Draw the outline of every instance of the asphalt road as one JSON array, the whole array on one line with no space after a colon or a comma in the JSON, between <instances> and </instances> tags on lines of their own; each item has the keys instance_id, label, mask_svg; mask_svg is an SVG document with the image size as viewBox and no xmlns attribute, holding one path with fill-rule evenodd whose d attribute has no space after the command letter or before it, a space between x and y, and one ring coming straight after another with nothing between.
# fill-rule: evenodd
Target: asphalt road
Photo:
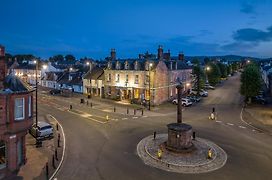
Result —
<instances>
[{"instance_id":1,"label":"asphalt road","mask_svg":"<svg viewBox=\"0 0 272 180\"><path fill-rule=\"evenodd\" d=\"M167 172L145 165L136 154L136 146L141 139L152 134L155 129L159 133L167 133L166 124L176 121L175 106L168 104L174 108L169 108L169 113L159 114L145 117L108 112L108 107L99 106L101 109L92 109L89 107L79 105L74 101L73 108L77 111L73 112L66 111L70 103L65 98L48 96L40 97L39 110L41 114L51 114L60 121L66 134L67 147L64 163L57 176L58 179L80 179L109 180L170 179L187 179L204 180L219 179L223 180L242 179L267 180L272 179L272 136L255 131L242 122L240 118L241 106L241 99L239 93L239 75L230 78L221 85L215 90L209 90L209 97L203 99L201 103L187 108L183 112L183 121L192 125L198 136L211 140L224 149L228 155L228 159L226 164L223 168L209 173L201 174L182 174ZM218 117L216 121L209 120L208 116L213 107L215 107ZM109 121L106 120L106 115L109 115Z\"/></svg>"}]
</instances>

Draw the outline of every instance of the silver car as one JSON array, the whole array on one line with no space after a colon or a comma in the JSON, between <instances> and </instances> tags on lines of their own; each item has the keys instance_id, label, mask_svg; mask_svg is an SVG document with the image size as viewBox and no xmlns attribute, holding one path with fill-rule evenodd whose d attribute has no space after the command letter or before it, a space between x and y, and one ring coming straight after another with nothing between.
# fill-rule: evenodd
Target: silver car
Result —
<instances>
[{"instance_id":1,"label":"silver car","mask_svg":"<svg viewBox=\"0 0 272 180\"><path fill-rule=\"evenodd\" d=\"M36 123L34 123L29 131L29 132L32 136L36 138L37 136L37 139L41 139L49 137L53 137L53 127L49 124L45 122L38 122L38 124L36 128Z\"/></svg>"}]
</instances>

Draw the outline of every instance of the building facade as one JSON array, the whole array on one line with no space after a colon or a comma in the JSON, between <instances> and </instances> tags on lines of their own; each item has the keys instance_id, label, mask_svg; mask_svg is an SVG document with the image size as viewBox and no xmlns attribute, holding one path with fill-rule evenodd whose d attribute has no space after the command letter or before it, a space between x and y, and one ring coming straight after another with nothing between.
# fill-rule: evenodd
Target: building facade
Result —
<instances>
[{"instance_id":1,"label":"building facade","mask_svg":"<svg viewBox=\"0 0 272 180\"><path fill-rule=\"evenodd\" d=\"M7 71L5 59L4 57L5 55L4 47L0 46L0 177L8 175L20 168L20 166L26 162L25 135L27 134L27 130L30 128L33 123L33 98L32 91L29 86L28 86L16 76L12 74L7 75Z\"/></svg>"},{"instance_id":2,"label":"building facade","mask_svg":"<svg viewBox=\"0 0 272 180\"><path fill-rule=\"evenodd\" d=\"M150 101L152 105L158 105L175 97L177 93L175 88L178 83L181 82L185 85L184 87L186 92L186 88L190 89L192 68L187 66L184 60L184 56L180 54L177 60L171 60L170 51L163 53L162 46L159 46L157 57L148 53L144 55L140 54L138 59L130 59L124 60L116 59L116 54L115 50L111 52L111 57L109 58L107 66L104 71L105 77L104 83L105 95L106 98L117 100L125 100L130 101L134 103L141 103L145 101Z\"/></svg>"}]
</instances>

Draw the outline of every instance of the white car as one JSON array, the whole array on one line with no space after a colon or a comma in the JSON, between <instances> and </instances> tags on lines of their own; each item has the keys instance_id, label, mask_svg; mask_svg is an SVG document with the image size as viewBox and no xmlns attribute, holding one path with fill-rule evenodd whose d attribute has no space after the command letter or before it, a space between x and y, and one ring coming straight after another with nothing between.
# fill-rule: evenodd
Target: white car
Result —
<instances>
[{"instance_id":1,"label":"white car","mask_svg":"<svg viewBox=\"0 0 272 180\"><path fill-rule=\"evenodd\" d=\"M188 106L192 105L192 103L190 99L186 98L182 98L182 105L184 106ZM172 103L177 105L178 104L178 100L176 99L175 98L172 102Z\"/></svg>"},{"instance_id":2,"label":"white car","mask_svg":"<svg viewBox=\"0 0 272 180\"><path fill-rule=\"evenodd\" d=\"M36 138L36 136L38 140L39 139L50 137L53 137L53 127L49 124L45 122L41 122L39 121L37 126L36 128L36 123L34 123L29 131L29 132L32 136Z\"/></svg>"},{"instance_id":3,"label":"white car","mask_svg":"<svg viewBox=\"0 0 272 180\"><path fill-rule=\"evenodd\" d=\"M208 92L202 89L200 89L199 95L203 97L207 97L208 96ZM190 90L190 93L188 94L193 95L197 95L197 90Z\"/></svg>"}]
</instances>

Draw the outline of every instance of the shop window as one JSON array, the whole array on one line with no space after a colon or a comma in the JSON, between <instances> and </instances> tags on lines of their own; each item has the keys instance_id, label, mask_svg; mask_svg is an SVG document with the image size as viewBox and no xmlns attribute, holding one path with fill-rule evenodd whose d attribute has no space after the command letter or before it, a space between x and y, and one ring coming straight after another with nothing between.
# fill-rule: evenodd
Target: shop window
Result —
<instances>
[{"instance_id":1,"label":"shop window","mask_svg":"<svg viewBox=\"0 0 272 180\"><path fill-rule=\"evenodd\" d=\"M5 142L0 140L0 169L3 168L7 167L6 166L6 147Z\"/></svg>"},{"instance_id":2,"label":"shop window","mask_svg":"<svg viewBox=\"0 0 272 180\"><path fill-rule=\"evenodd\" d=\"M150 91L149 90L145 90L145 98L146 100L150 100Z\"/></svg>"},{"instance_id":3,"label":"shop window","mask_svg":"<svg viewBox=\"0 0 272 180\"><path fill-rule=\"evenodd\" d=\"M139 89L134 89L134 97L135 99L139 99Z\"/></svg>"},{"instance_id":4,"label":"shop window","mask_svg":"<svg viewBox=\"0 0 272 180\"><path fill-rule=\"evenodd\" d=\"M16 98L15 101L15 110L14 112L15 120L23 120L25 117L25 113L24 102L24 98Z\"/></svg>"}]
</instances>

